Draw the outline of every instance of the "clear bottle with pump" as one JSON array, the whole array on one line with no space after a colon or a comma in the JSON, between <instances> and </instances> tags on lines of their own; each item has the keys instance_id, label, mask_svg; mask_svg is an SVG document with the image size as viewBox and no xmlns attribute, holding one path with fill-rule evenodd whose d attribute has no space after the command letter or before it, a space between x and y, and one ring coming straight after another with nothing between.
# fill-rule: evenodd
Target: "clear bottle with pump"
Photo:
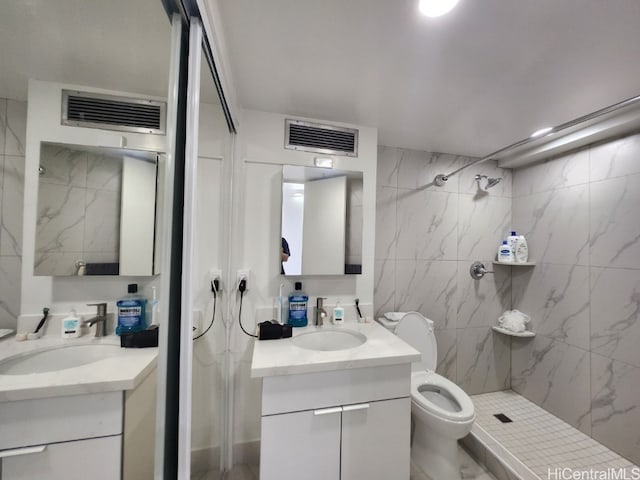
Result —
<instances>
[{"instance_id":1,"label":"clear bottle with pump","mask_svg":"<svg viewBox=\"0 0 640 480\"><path fill-rule=\"evenodd\" d=\"M295 282L295 291L288 297L289 309L288 324L294 327L302 327L307 326L308 322L307 311L309 297L302 291L302 282Z\"/></svg>"},{"instance_id":2,"label":"clear bottle with pump","mask_svg":"<svg viewBox=\"0 0 640 480\"><path fill-rule=\"evenodd\" d=\"M146 306L147 300L138 293L138 284L128 284L128 295L122 298L116 302L117 310L118 322L115 334L119 335L138 332L144 330L146 327L145 314L146 316Z\"/></svg>"}]
</instances>

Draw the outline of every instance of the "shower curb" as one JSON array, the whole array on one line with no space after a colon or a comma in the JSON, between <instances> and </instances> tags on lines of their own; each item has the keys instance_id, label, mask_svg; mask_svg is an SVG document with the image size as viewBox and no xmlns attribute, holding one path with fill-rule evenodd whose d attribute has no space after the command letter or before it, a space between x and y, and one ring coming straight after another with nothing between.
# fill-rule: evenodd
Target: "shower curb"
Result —
<instances>
[{"instance_id":1,"label":"shower curb","mask_svg":"<svg viewBox=\"0 0 640 480\"><path fill-rule=\"evenodd\" d=\"M495 476L497 480L543 480L492 436L482 427L478 423L474 423L471 432L465 437L460 442L480 463L486 467L489 472Z\"/></svg>"}]
</instances>

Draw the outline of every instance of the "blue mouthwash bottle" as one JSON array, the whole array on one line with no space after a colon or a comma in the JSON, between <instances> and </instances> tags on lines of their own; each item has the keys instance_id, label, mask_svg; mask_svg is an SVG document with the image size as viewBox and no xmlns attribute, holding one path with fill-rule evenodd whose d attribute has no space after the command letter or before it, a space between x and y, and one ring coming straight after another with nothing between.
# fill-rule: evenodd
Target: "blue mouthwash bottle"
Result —
<instances>
[{"instance_id":1,"label":"blue mouthwash bottle","mask_svg":"<svg viewBox=\"0 0 640 480\"><path fill-rule=\"evenodd\" d=\"M294 327L302 327L307 326L308 322L307 313L308 297L302 290L302 282L295 282L295 291L288 297L289 303L289 311L288 324Z\"/></svg>"},{"instance_id":2,"label":"blue mouthwash bottle","mask_svg":"<svg viewBox=\"0 0 640 480\"><path fill-rule=\"evenodd\" d=\"M145 317L145 313L147 300L138 294L138 284L128 284L128 295L124 297L116 302L117 310L118 322L116 330L116 335L139 332L146 328Z\"/></svg>"}]
</instances>

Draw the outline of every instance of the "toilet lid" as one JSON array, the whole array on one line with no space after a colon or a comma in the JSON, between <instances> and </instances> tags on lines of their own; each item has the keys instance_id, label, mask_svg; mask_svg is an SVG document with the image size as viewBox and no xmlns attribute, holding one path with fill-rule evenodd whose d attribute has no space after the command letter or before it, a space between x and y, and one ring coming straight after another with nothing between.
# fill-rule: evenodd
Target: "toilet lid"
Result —
<instances>
[{"instance_id":1,"label":"toilet lid","mask_svg":"<svg viewBox=\"0 0 640 480\"><path fill-rule=\"evenodd\" d=\"M428 370L433 371L436 369L437 361L437 346L433 328L433 322L416 312L409 312L400 321L396 329L396 335L420 352L423 355L421 361L412 363L412 370L415 371L419 370L424 371Z\"/></svg>"}]
</instances>

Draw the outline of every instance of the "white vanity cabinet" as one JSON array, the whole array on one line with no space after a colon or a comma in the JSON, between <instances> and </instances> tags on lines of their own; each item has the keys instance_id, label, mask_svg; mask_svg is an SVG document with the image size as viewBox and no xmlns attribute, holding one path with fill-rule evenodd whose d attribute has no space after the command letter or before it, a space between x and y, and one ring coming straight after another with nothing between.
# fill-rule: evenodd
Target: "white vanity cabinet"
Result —
<instances>
[{"instance_id":1,"label":"white vanity cabinet","mask_svg":"<svg viewBox=\"0 0 640 480\"><path fill-rule=\"evenodd\" d=\"M109 480L153 478L153 454L154 442L156 373L154 369L134 390L32 399L0 403L0 424L2 431L0 442L1 480Z\"/></svg>"},{"instance_id":2,"label":"white vanity cabinet","mask_svg":"<svg viewBox=\"0 0 640 480\"><path fill-rule=\"evenodd\" d=\"M27 448L19 448L2 459L2 480L56 479L75 480L84 480L89 479L96 480L119 479L121 467L121 435L58 443Z\"/></svg>"},{"instance_id":3,"label":"white vanity cabinet","mask_svg":"<svg viewBox=\"0 0 640 480\"><path fill-rule=\"evenodd\" d=\"M368 480L409 479L410 459L410 364L395 365L263 378L261 451L260 460L260 480Z\"/></svg>"}]
</instances>

